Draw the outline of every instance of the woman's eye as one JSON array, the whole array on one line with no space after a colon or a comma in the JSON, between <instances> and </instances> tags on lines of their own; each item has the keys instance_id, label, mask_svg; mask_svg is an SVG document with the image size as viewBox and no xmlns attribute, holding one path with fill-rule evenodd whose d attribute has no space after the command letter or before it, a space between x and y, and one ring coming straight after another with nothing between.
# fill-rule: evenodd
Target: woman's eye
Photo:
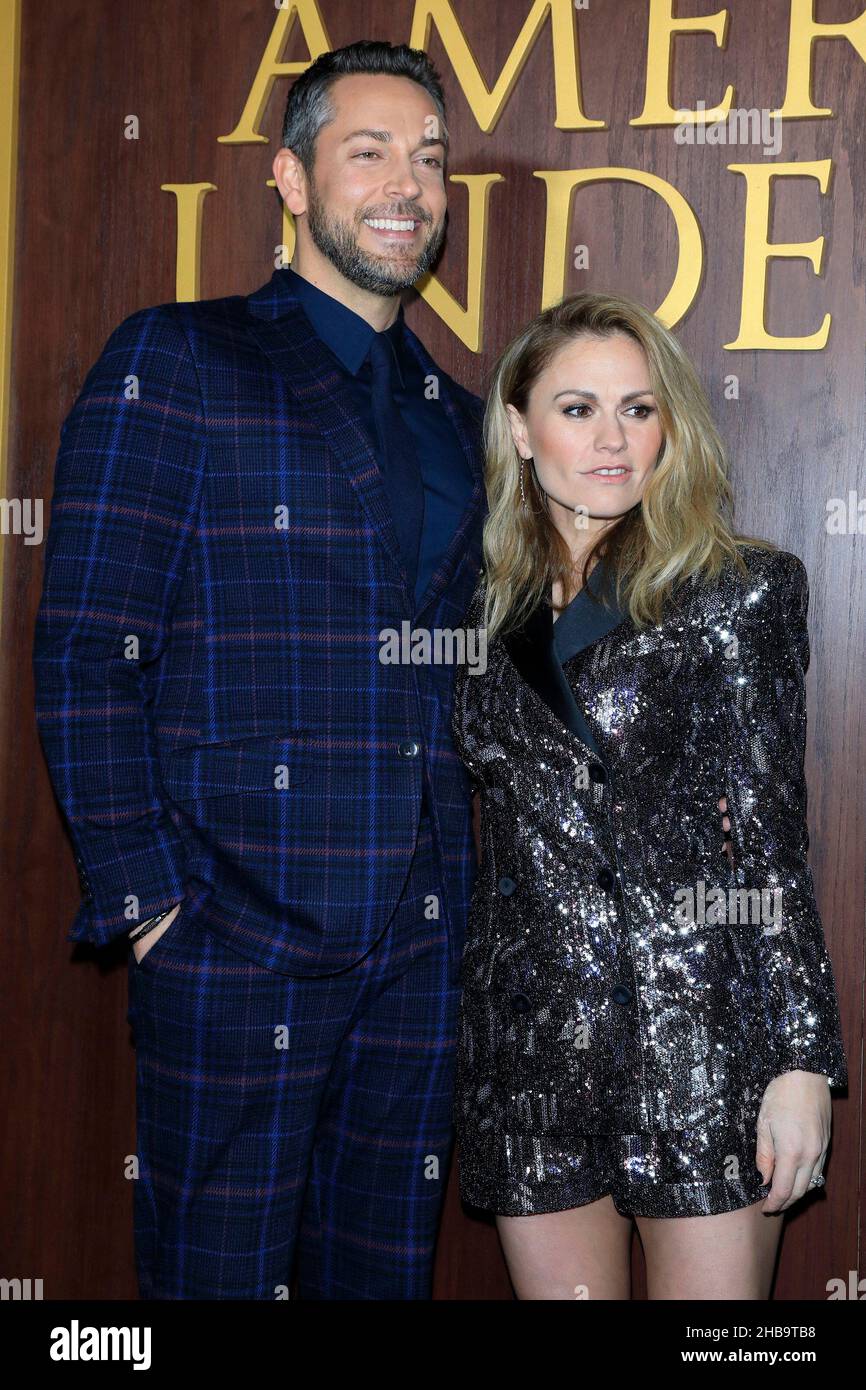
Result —
<instances>
[{"instance_id":1,"label":"woman's eye","mask_svg":"<svg viewBox=\"0 0 866 1390\"><path fill-rule=\"evenodd\" d=\"M636 418L645 419L655 411L655 407L645 404L638 404L628 408L629 411L635 410L644 412L646 413ZM564 408L563 414L570 415L575 411L587 411L591 408L583 403ZM586 418L582 415L574 418Z\"/></svg>"}]
</instances>

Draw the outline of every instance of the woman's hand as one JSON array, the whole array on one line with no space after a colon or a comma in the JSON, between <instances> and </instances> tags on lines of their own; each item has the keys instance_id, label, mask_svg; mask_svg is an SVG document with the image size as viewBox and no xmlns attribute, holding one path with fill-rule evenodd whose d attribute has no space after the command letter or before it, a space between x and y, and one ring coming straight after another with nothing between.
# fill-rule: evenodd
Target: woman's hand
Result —
<instances>
[{"instance_id":1,"label":"woman's hand","mask_svg":"<svg viewBox=\"0 0 866 1390\"><path fill-rule=\"evenodd\" d=\"M723 852L728 859L730 865L733 867L733 862L732 843L730 834L731 824L729 817L727 814L723 814L722 821L722 827L724 832L723 841ZM717 804L720 810L724 813L728 810L726 797L723 797L718 800Z\"/></svg>"},{"instance_id":2,"label":"woman's hand","mask_svg":"<svg viewBox=\"0 0 866 1390\"><path fill-rule=\"evenodd\" d=\"M809 1190L810 1178L821 1175L831 1134L831 1098L827 1075L802 1071L790 1071L775 1077L765 1090L757 1122L756 1164L765 1182L773 1181L763 1209L765 1213L781 1211L791 1206Z\"/></svg>"}]
</instances>

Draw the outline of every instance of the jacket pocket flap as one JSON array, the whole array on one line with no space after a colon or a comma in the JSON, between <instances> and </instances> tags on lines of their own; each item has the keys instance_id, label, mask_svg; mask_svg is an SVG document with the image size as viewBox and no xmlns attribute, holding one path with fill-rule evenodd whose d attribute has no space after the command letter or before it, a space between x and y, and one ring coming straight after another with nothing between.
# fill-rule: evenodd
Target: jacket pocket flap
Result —
<instances>
[{"instance_id":1,"label":"jacket pocket flap","mask_svg":"<svg viewBox=\"0 0 866 1390\"><path fill-rule=\"evenodd\" d=\"M233 740L192 745L171 750L162 764L163 783L168 794L175 800L194 800L211 796L242 793L260 793L275 794L306 782L312 776L314 751L307 741L309 731L294 729L286 733L249 736Z\"/></svg>"}]
</instances>

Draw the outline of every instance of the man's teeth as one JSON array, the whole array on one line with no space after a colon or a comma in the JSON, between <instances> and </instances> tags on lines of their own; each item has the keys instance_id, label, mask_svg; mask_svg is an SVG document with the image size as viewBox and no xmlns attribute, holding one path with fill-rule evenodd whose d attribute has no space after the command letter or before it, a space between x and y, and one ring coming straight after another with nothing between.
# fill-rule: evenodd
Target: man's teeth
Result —
<instances>
[{"instance_id":1,"label":"man's teeth","mask_svg":"<svg viewBox=\"0 0 866 1390\"><path fill-rule=\"evenodd\" d=\"M414 229L415 224L414 220L406 220L384 219L379 218L371 219L364 218L365 223L373 228L383 230L410 231Z\"/></svg>"}]
</instances>

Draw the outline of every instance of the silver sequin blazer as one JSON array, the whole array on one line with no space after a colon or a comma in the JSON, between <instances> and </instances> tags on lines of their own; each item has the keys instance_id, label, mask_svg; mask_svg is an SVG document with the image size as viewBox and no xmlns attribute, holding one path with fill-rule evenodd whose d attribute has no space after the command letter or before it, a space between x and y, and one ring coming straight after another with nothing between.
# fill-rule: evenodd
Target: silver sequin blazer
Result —
<instances>
[{"instance_id":1,"label":"silver sequin blazer","mask_svg":"<svg viewBox=\"0 0 866 1390\"><path fill-rule=\"evenodd\" d=\"M827 1074L833 1087L848 1081L834 982L809 870L804 771L808 582L803 563L792 553L743 546L749 582L731 565L710 585L688 584L662 623L640 632L619 609L609 616L609 630L560 662L554 647L552 609L543 603L520 630L489 642L484 673L461 665L456 678L452 726L456 747L480 793L482 849L463 959L456 1118L458 1130L537 1134L640 1131L691 1127L758 1103L772 1077L794 1068ZM727 796L735 866L723 854L719 798ZM482 623L483 575L463 622L467 628Z\"/></svg>"}]
</instances>

